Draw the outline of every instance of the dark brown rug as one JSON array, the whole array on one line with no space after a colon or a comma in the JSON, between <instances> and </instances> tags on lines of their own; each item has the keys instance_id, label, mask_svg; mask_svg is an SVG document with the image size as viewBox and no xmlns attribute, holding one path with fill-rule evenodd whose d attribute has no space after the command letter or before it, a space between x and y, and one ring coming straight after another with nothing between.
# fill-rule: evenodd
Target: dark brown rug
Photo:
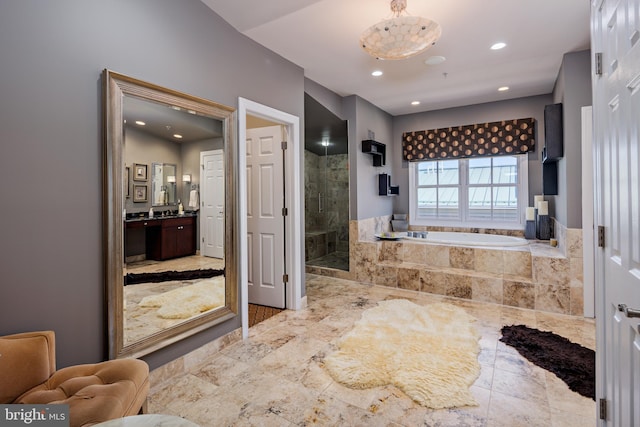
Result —
<instances>
[{"instance_id":1,"label":"dark brown rug","mask_svg":"<svg viewBox=\"0 0 640 427\"><path fill-rule=\"evenodd\" d=\"M595 352L554 333L531 328L523 325L512 325L501 328L502 336L501 341L514 348L524 357L536 365L553 373L565 382L571 390L580 394L585 397L595 400Z\"/></svg>"},{"instance_id":2,"label":"dark brown rug","mask_svg":"<svg viewBox=\"0 0 640 427\"><path fill-rule=\"evenodd\" d=\"M172 281L191 280L209 278L221 275L224 275L224 269L200 269L196 270L176 271L167 271L152 273L129 273L124 276L124 284L128 285L144 283L154 283L168 281Z\"/></svg>"}]
</instances>

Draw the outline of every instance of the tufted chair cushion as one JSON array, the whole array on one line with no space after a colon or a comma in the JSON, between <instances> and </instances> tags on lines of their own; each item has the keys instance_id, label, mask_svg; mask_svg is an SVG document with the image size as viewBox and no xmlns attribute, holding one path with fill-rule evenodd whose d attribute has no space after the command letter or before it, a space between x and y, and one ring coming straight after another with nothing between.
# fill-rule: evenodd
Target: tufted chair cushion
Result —
<instances>
[{"instance_id":1,"label":"tufted chair cushion","mask_svg":"<svg viewBox=\"0 0 640 427\"><path fill-rule=\"evenodd\" d=\"M135 359L117 359L99 363L71 366L56 371L19 395L12 401L1 403L38 404L69 404L70 427L89 426L112 419L137 414L145 403L149 388L149 366L143 361ZM0 368L2 396L10 394L4 391L5 379L0 358ZM32 379L29 385L36 379Z\"/></svg>"}]
</instances>

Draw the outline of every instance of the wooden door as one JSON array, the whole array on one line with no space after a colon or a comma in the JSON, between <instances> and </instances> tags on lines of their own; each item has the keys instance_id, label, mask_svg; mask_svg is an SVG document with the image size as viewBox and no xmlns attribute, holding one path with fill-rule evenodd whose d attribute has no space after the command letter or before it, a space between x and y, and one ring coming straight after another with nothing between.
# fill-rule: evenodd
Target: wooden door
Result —
<instances>
[{"instance_id":1,"label":"wooden door","mask_svg":"<svg viewBox=\"0 0 640 427\"><path fill-rule=\"evenodd\" d=\"M201 240L201 255L223 259L224 257L224 244L225 234L224 217L225 213L224 174L224 159L222 150L214 150L201 153L202 174L201 179L201 230L203 238Z\"/></svg>"},{"instance_id":2,"label":"wooden door","mask_svg":"<svg viewBox=\"0 0 640 427\"><path fill-rule=\"evenodd\" d=\"M284 257L284 219L282 210L284 206L284 179L281 125L247 130L246 150L247 154L247 217L248 269L248 293L250 303L285 309Z\"/></svg>"},{"instance_id":3,"label":"wooden door","mask_svg":"<svg viewBox=\"0 0 640 427\"><path fill-rule=\"evenodd\" d=\"M604 234L603 247L596 249L597 369L597 397L603 401L599 426L640 426L640 329L640 272L640 42L640 0L593 0L592 5L592 49L596 64L593 78L594 152L596 160L596 224L601 226ZM601 53L601 61L596 60Z\"/></svg>"}]
</instances>

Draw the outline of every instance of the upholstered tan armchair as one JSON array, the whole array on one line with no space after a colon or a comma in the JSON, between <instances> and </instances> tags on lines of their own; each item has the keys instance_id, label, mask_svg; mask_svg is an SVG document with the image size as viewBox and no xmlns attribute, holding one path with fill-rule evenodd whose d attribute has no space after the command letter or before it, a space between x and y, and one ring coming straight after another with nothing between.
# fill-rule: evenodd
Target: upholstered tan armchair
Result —
<instances>
[{"instance_id":1,"label":"upholstered tan armchair","mask_svg":"<svg viewBox=\"0 0 640 427\"><path fill-rule=\"evenodd\" d=\"M53 330L18 334L0 337L0 404L69 404L70 427L89 426L115 418L138 414L145 405L149 389L149 368L145 362L137 359L118 359L100 363L71 366L56 371L55 352L55 336Z\"/></svg>"}]
</instances>

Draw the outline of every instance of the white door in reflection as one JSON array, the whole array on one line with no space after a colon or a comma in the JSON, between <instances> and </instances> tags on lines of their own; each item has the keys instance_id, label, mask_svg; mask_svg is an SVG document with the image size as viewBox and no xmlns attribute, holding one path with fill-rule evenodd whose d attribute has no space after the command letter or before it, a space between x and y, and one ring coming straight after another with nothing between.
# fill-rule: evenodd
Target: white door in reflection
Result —
<instances>
[{"instance_id":1,"label":"white door in reflection","mask_svg":"<svg viewBox=\"0 0 640 427\"><path fill-rule=\"evenodd\" d=\"M202 176L200 181L204 184L201 189L202 207L201 215L203 220L201 225L202 229L201 254L205 256L219 258L224 258L224 205L225 198L224 189L224 162L222 150L214 150L201 153Z\"/></svg>"},{"instance_id":2,"label":"white door in reflection","mask_svg":"<svg viewBox=\"0 0 640 427\"><path fill-rule=\"evenodd\" d=\"M284 198L284 180L282 143L283 139L281 126L270 126L247 130L246 150L247 154L247 216L248 278L248 299L250 303L279 308L285 308L284 258L284 220L283 216Z\"/></svg>"}]
</instances>

